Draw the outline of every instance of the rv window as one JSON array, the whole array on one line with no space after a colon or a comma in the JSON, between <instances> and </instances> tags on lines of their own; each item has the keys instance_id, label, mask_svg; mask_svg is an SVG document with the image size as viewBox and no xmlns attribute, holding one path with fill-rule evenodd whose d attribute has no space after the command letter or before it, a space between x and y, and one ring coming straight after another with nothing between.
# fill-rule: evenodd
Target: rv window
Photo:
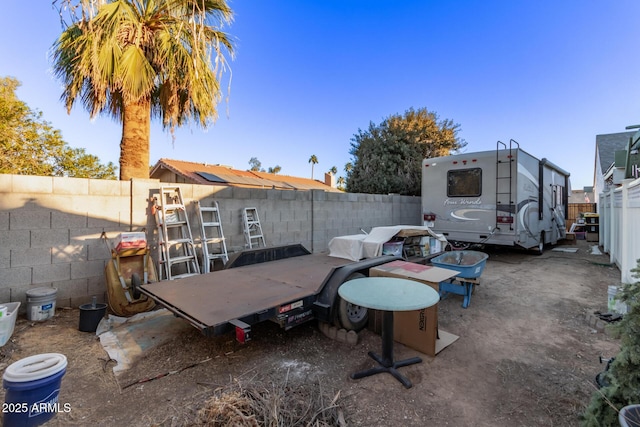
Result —
<instances>
[{"instance_id":1,"label":"rv window","mask_svg":"<svg viewBox=\"0 0 640 427\"><path fill-rule=\"evenodd\" d=\"M563 191L563 187L559 185L553 185L553 196L554 198L553 207L562 206L564 205L563 200L563 196L564 192Z\"/></svg>"},{"instance_id":2,"label":"rv window","mask_svg":"<svg viewBox=\"0 0 640 427\"><path fill-rule=\"evenodd\" d=\"M477 197L481 195L482 172L480 168L472 168L474 169L454 170L448 171L447 192L448 197Z\"/></svg>"}]
</instances>

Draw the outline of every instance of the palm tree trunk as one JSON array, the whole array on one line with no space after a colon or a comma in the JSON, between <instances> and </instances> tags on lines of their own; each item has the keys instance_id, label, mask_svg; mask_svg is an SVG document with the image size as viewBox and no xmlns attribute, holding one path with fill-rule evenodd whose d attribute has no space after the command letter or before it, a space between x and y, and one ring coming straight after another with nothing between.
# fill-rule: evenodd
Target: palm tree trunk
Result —
<instances>
[{"instance_id":1,"label":"palm tree trunk","mask_svg":"<svg viewBox=\"0 0 640 427\"><path fill-rule=\"evenodd\" d=\"M120 180L128 180L132 178L141 178L148 179L150 168L150 105L148 101L142 101L134 104L126 105L123 112L123 127L122 138L120 148Z\"/></svg>"}]
</instances>

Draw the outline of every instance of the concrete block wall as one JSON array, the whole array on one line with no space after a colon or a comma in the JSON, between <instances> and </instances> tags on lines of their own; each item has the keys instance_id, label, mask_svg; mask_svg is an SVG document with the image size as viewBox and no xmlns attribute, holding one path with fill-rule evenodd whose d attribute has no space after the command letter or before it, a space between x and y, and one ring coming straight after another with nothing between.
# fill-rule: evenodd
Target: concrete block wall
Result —
<instances>
[{"instance_id":1,"label":"concrete block wall","mask_svg":"<svg viewBox=\"0 0 640 427\"><path fill-rule=\"evenodd\" d=\"M10 175L0 175L0 302L20 301L26 304L26 291L40 287L56 287L58 306L76 306L90 301L95 294L100 302L106 299L104 268L111 259L110 251L101 236L103 231L112 243L120 232L145 231L151 247L157 248L155 219L151 213L154 195L158 193L161 183L156 180L118 181ZM377 226L405 224L421 225L421 198L409 196L330 193L322 191L289 191L224 187L204 185L179 184L187 210L194 240L198 241L201 235L198 214L193 202L197 200L204 206L211 206L218 201L227 247L230 252L245 248L242 215L243 208L257 208L267 246L300 243L313 252L327 251L329 241L335 236L357 234ZM151 255L157 259L156 249Z\"/></svg>"},{"instance_id":2,"label":"concrete block wall","mask_svg":"<svg viewBox=\"0 0 640 427\"><path fill-rule=\"evenodd\" d=\"M0 281L0 302L17 301L26 304L26 293L32 289L42 287L53 287L57 289L57 300L64 305L76 305L90 301L93 294L101 300L105 298L104 267L110 255L105 243L100 237L103 231L112 236L131 229L131 182L68 178L8 175L0 175Z\"/></svg>"}]
</instances>

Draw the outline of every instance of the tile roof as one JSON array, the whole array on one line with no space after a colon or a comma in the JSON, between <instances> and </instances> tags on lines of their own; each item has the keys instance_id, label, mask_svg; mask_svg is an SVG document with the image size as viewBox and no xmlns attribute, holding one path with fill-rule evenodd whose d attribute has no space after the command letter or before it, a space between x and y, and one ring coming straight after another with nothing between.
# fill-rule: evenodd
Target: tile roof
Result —
<instances>
[{"instance_id":1,"label":"tile roof","mask_svg":"<svg viewBox=\"0 0 640 427\"><path fill-rule=\"evenodd\" d=\"M234 169L229 166L207 164L162 158L155 164L150 175L153 179L161 168L168 169L195 184L210 185L220 185L255 188L270 188L284 190L320 190L338 192L341 191L317 180L263 172L245 171Z\"/></svg>"}]
</instances>

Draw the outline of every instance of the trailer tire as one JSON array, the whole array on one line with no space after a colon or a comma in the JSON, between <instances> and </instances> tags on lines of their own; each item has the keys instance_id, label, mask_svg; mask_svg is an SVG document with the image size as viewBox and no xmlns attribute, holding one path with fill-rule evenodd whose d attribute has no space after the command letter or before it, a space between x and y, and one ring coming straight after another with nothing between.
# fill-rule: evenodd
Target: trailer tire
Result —
<instances>
[{"instance_id":1,"label":"trailer tire","mask_svg":"<svg viewBox=\"0 0 640 427\"><path fill-rule=\"evenodd\" d=\"M336 295L335 309L334 326L348 330L353 330L358 332L366 327L368 323L368 309L364 307L352 304L343 299L338 295ZM352 273L344 282L358 278L362 278L367 277L361 273Z\"/></svg>"}]
</instances>

